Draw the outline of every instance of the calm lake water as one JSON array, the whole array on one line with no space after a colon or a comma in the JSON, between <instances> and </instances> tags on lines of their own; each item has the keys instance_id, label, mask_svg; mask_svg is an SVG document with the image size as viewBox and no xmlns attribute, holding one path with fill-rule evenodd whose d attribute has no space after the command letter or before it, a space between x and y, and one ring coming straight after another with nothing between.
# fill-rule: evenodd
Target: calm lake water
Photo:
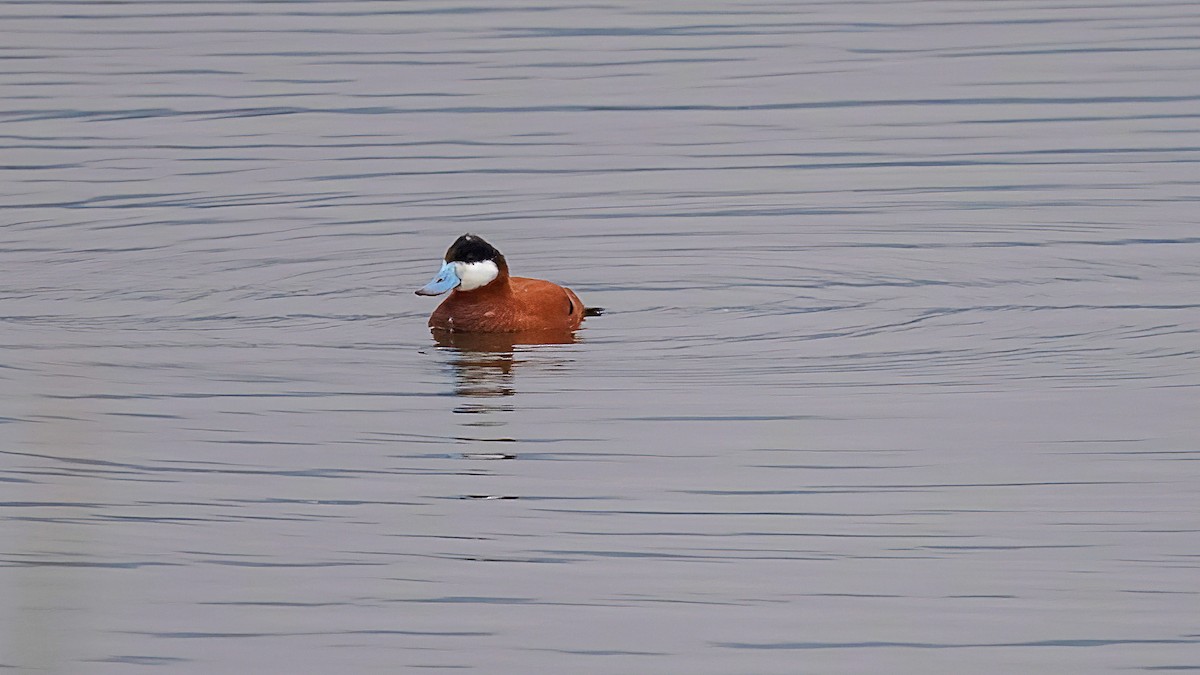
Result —
<instances>
[{"instance_id":1,"label":"calm lake water","mask_svg":"<svg viewBox=\"0 0 1200 675\"><path fill-rule=\"evenodd\" d=\"M283 673L466 672L493 674L1114 673L1200 670L1200 4L1191 1L509 2L202 2L0 2L0 667L28 673ZM561 281L608 314L588 320L571 345L436 344L424 324L437 302L411 294L432 276L448 243L471 230L504 250L515 273Z\"/></svg>"}]
</instances>

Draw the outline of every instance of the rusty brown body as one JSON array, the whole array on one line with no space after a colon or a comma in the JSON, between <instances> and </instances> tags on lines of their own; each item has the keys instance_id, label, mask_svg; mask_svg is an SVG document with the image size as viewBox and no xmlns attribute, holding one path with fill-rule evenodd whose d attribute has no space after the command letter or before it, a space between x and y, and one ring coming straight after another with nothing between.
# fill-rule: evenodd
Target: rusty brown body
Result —
<instances>
[{"instance_id":1,"label":"rusty brown body","mask_svg":"<svg viewBox=\"0 0 1200 675\"><path fill-rule=\"evenodd\" d=\"M456 332L507 333L538 331L570 331L578 328L584 316L584 305L573 291L544 280L509 276L507 266L501 263L499 276L486 286L469 291L453 290L448 298L440 304L430 317L429 327Z\"/></svg>"}]
</instances>

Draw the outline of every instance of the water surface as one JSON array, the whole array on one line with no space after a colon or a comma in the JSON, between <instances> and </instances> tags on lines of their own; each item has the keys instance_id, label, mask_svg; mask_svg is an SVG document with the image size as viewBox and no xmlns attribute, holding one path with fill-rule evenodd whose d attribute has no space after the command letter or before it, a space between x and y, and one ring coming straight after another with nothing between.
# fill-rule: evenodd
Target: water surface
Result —
<instances>
[{"instance_id":1,"label":"water surface","mask_svg":"<svg viewBox=\"0 0 1200 675\"><path fill-rule=\"evenodd\" d=\"M713 2L700 7L637 3L425 2L1 3L0 215L0 665L22 672L89 673L339 672L618 673L1119 673L1200 670L1200 525L1196 513L1200 460L1199 6L1189 2ZM435 302L414 296L452 239L472 230L503 249L516 273L562 281L607 313L561 344L437 343L424 326Z\"/></svg>"}]
</instances>

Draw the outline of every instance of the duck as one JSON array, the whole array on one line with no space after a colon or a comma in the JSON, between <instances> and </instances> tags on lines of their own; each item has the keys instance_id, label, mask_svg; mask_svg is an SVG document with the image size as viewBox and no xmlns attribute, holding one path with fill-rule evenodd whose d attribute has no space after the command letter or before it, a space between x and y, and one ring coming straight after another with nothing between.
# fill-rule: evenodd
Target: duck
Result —
<instances>
[{"instance_id":1,"label":"duck","mask_svg":"<svg viewBox=\"0 0 1200 675\"><path fill-rule=\"evenodd\" d=\"M435 309L427 323L433 330L465 333L520 333L544 331L573 331L578 329L586 313L585 305L572 290L546 280L511 276L507 262L501 252L478 235L469 233L459 237L447 250L441 268L430 282L414 292L422 296L437 296L449 291L450 295Z\"/></svg>"}]
</instances>

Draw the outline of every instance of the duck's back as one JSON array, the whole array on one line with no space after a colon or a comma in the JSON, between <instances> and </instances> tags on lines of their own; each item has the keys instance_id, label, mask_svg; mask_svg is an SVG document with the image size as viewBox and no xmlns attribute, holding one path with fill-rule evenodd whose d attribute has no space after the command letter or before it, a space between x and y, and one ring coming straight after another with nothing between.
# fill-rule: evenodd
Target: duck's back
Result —
<instances>
[{"instance_id":1,"label":"duck's back","mask_svg":"<svg viewBox=\"0 0 1200 675\"><path fill-rule=\"evenodd\" d=\"M582 302L572 290L545 280L519 277L512 277L511 282L515 295L519 297L524 296L526 315L532 319L536 317L539 328L575 330L581 325L585 309Z\"/></svg>"}]
</instances>

